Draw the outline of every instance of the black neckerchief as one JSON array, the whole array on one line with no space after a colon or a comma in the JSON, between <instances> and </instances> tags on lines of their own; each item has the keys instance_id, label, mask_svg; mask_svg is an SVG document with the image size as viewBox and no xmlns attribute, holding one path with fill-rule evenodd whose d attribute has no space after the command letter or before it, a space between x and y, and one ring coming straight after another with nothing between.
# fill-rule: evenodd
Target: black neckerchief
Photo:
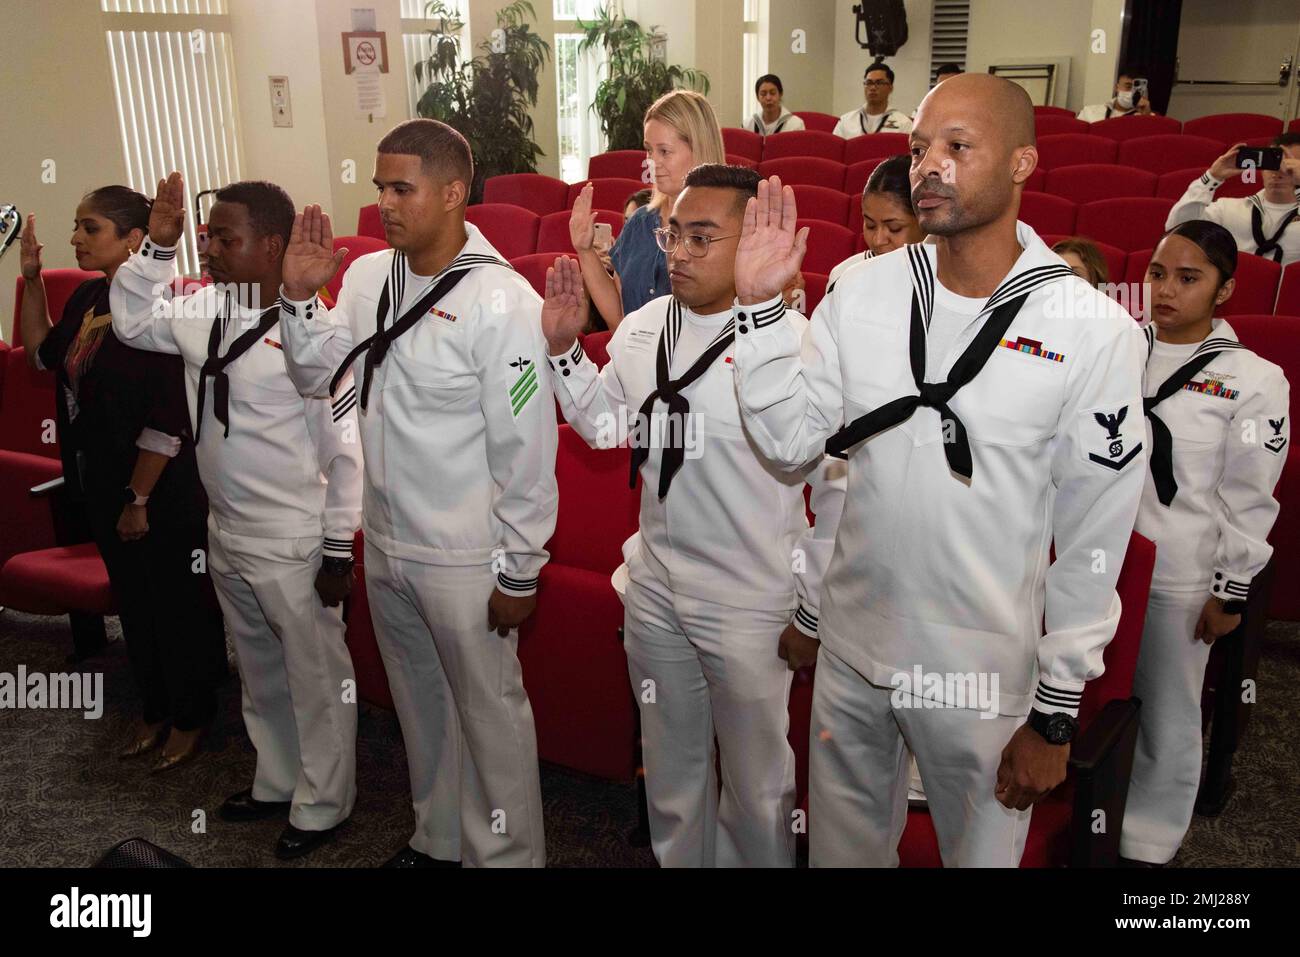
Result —
<instances>
[{"instance_id":1,"label":"black neckerchief","mask_svg":"<svg viewBox=\"0 0 1300 957\"><path fill-rule=\"evenodd\" d=\"M735 340L735 320L731 319L687 371L675 380L669 379L673 350L681 328L683 307L675 297L670 302L664 327L660 335L656 360L656 387L644 401L639 411L638 424L648 432L655 402L660 399L667 404L671 421L679 422L683 438L690 409L689 402L680 392L700 378ZM684 451L679 441L662 448L658 493L660 501L666 496L674 476L684 462ZM648 460L650 449L649 434L639 434L632 446L629 485L634 489L642 465Z\"/></svg>"},{"instance_id":2,"label":"black neckerchief","mask_svg":"<svg viewBox=\"0 0 1300 957\"><path fill-rule=\"evenodd\" d=\"M376 332L356 345L336 371L330 383L330 393L333 397L339 384L358 356L365 353L360 401L361 409L366 409L374 369L382 363L391 344L412 327L438 302L444 297L475 267L492 263L512 268L501 259L486 254L470 253L460 255L431 280L427 290L408 311L396 318L405 294L406 255L395 251L390 268L390 275L383 288L377 307ZM393 325L386 327L385 322L391 314L395 319Z\"/></svg>"},{"instance_id":3,"label":"black neckerchief","mask_svg":"<svg viewBox=\"0 0 1300 957\"><path fill-rule=\"evenodd\" d=\"M1266 258L1271 257L1274 262L1281 263L1283 256L1283 252L1280 241L1287 227L1300 216L1300 205L1289 211L1284 217L1272 237L1265 238L1263 231L1263 212L1259 203L1251 201L1251 226L1253 238L1257 246L1256 255Z\"/></svg>"},{"instance_id":4,"label":"black neckerchief","mask_svg":"<svg viewBox=\"0 0 1300 957\"><path fill-rule=\"evenodd\" d=\"M255 326L236 338L224 356L217 354L228 322L233 315L231 296L226 293L224 315L220 309L212 322L207 343L207 358L200 369L197 402L197 420L195 424L195 443L199 441L204 414L207 378L214 377L214 416L224 427L223 438L229 436L229 380L225 369L256 344L279 319L280 301L278 297L272 307L260 313Z\"/></svg>"},{"instance_id":5,"label":"black neckerchief","mask_svg":"<svg viewBox=\"0 0 1300 957\"><path fill-rule=\"evenodd\" d=\"M945 453L950 469L969 480L973 472L972 454L964 425L948 404L960 389L973 380L990 358L1030 294L1041 286L1074 275L1068 266L1046 265L1031 268L1007 277L983 305L980 314L992 312L969 345L953 365L946 382L930 383L925 381L926 338L933 310L935 280L929 259L920 244L908 244L907 249L913 282L909 352L911 370L918 394L901 397L876 408L843 428L827 441L826 453L838 458L848 458L848 449L884 430L907 420L920 405L933 408L954 425L955 440L945 443Z\"/></svg>"}]
</instances>

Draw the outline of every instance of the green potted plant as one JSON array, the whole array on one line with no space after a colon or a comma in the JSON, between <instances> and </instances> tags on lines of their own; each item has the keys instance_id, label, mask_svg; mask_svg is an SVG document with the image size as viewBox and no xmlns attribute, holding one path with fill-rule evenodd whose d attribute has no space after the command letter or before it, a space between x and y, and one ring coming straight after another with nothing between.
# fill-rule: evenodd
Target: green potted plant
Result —
<instances>
[{"instance_id":1,"label":"green potted plant","mask_svg":"<svg viewBox=\"0 0 1300 957\"><path fill-rule=\"evenodd\" d=\"M579 29L585 34L579 49L584 51L598 45L604 50L609 76L599 84L592 107L598 113L609 150L642 149L644 140L643 125L645 112L660 96L674 89L685 88L707 94L709 90L708 74L697 70L669 64L651 55L652 41L661 37L656 28L646 31L636 22L611 11L610 5L599 9L593 22L578 20Z\"/></svg>"},{"instance_id":2,"label":"green potted plant","mask_svg":"<svg viewBox=\"0 0 1300 957\"><path fill-rule=\"evenodd\" d=\"M415 64L416 79L429 84L417 104L418 115L446 122L465 136L473 151L475 174L469 202L481 202L484 183L488 177L509 173L536 172L538 157L544 154L534 141L534 125L529 110L537 104L540 73L550 56L550 46L532 30L529 20L535 19L535 10L530 0L516 0L496 13L498 29L478 47L480 54L465 62L459 47L458 35L465 24L439 0L427 3L427 14L438 23L431 29L432 49L429 59Z\"/></svg>"}]
</instances>

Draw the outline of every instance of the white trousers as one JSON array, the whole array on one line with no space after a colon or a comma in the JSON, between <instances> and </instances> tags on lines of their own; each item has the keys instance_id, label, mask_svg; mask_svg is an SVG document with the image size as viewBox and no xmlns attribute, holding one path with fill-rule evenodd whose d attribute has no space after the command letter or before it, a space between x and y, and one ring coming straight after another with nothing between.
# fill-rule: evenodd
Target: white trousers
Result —
<instances>
[{"instance_id":1,"label":"white trousers","mask_svg":"<svg viewBox=\"0 0 1300 957\"><path fill-rule=\"evenodd\" d=\"M1151 590L1134 684L1134 693L1142 702L1132 775L1121 836L1120 855L1130 859L1159 864L1168 863L1178 851L1191 821L1200 780L1202 757L1201 694L1211 646L1194 638L1195 625L1208 596L1204 592L1184 593Z\"/></svg>"},{"instance_id":2,"label":"white trousers","mask_svg":"<svg viewBox=\"0 0 1300 957\"><path fill-rule=\"evenodd\" d=\"M365 559L366 584L376 635L404 739L417 823L410 847L441 860L461 860L465 866L545 866L542 802L534 720L517 655L518 631L503 639L487 627L488 603L497 581L489 566L439 566L392 558L368 543Z\"/></svg>"},{"instance_id":3,"label":"white trousers","mask_svg":"<svg viewBox=\"0 0 1300 957\"><path fill-rule=\"evenodd\" d=\"M916 759L945 866L1017 867L1023 853L1031 812L1005 808L993 795L1002 751L1025 718L1008 716L982 717L979 711L957 708L893 707L890 689L874 686L824 646L820 649L814 689L810 733L810 798L809 815L810 867L877 867L898 865L898 845L906 823L909 776L908 749Z\"/></svg>"},{"instance_id":4,"label":"white trousers","mask_svg":"<svg viewBox=\"0 0 1300 957\"><path fill-rule=\"evenodd\" d=\"M242 710L247 732L258 756L251 795L261 801L291 801L290 824L303 830L325 830L348 818L355 800L357 706L353 666L345 642L341 607L324 608L313 585L321 562L321 538L265 539L224 533L209 520L209 570L233 644L242 685Z\"/></svg>"},{"instance_id":5,"label":"white trousers","mask_svg":"<svg viewBox=\"0 0 1300 957\"><path fill-rule=\"evenodd\" d=\"M629 581L625 596L625 642L631 683L639 703L646 788L652 846L657 860L663 867L793 867L795 854L794 822L795 790L794 754L788 743L788 701L792 674L777 654L779 638L793 613L747 611L672 593L655 580L650 586ZM715 735L722 768L721 796L715 766Z\"/></svg>"}]
</instances>

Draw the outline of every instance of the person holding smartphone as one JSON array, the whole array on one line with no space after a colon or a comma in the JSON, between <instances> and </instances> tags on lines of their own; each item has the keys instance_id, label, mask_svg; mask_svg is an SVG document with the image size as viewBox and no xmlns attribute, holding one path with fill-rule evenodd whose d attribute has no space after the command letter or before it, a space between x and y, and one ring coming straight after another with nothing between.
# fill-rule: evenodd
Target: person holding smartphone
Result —
<instances>
[{"instance_id":1,"label":"person holding smartphone","mask_svg":"<svg viewBox=\"0 0 1300 957\"><path fill-rule=\"evenodd\" d=\"M1120 116L1135 115L1154 115L1147 95L1148 89L1148 80L1140 75L1138 71L1130 68L1122 70L1119 74L1114 87L1112 100L1108 103L1087 105L1077 115L1078 119L1091 123Z\"/></svg>"},{"instance_id":2,"label":"person holding smartphone","mask_svg":"<svg viewBox=\"0 0 1300 957\"><path fill-rule=\"evenodd\" d=\"M1271 259L1284 267L1300 259L1300 178L1300 133L1281 133L1273 139L1271 147L1260 150L1238 143L1217 159L1208 170L1192 183L1171 210L1166 223L1167 230L1191 220L1207 220L1221 225L1231 233L1240 251ZM1215 193L1227 180L1236 176L1249 177L1263 186L1252 196L1241 198L1216 198Z\"/></svg>"}]
</instances>

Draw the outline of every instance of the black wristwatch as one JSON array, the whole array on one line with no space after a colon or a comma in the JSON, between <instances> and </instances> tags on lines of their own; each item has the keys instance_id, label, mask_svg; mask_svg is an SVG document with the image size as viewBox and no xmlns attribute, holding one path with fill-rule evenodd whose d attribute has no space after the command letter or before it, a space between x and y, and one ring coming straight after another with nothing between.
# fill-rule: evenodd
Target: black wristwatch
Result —
<instances>
[{"instance_id":1,"label":"black wristwatch","mask_svg":"<svg viewBox=\"0 0 1300 957\"><path fill-rule=\"evenodd\" d=\"M1061 712L1049 714L1034 709L1030 711L1028 725L1049 743L1055 745L1062 745L1070 743L1074 738L1078 729L1078 720L1067 713Z\"/></svg>"},{"instance_id":2,"label":"black wristwatch","mask_svg":"<svg viewBox=\"0 0 1300 957\"><path fill-rule=\"evenodd\" d=\"M1221 600L1221 607L1224 613L1232 615L1239 615L1244 613L1247 607L1247 601L1239 599L1232 599L1228 600Z\"/></svg>"},{"instance_id":3,"label":"black wristwatch","mask_svg":"<svg viewBox=\"0 0 1300 957\"><path fill-rule=\"evenodd\" d=\"M344 575L350 572L354 565L354 560L351 556L346 558L327 556L322 559L321 570L329 574L339 576Z\"/></svg>"},{"instance_id":4,"label":"black wristwatch","mask_svg":"<svg viewBox=\"0 0 1300 957\"><path fill-rule=\"evenodd\" d=\"M128 484L123 490L124 503L128 505L145 506L148 500L148 496L140 495Z\"/></svg>"}]
</instances>

